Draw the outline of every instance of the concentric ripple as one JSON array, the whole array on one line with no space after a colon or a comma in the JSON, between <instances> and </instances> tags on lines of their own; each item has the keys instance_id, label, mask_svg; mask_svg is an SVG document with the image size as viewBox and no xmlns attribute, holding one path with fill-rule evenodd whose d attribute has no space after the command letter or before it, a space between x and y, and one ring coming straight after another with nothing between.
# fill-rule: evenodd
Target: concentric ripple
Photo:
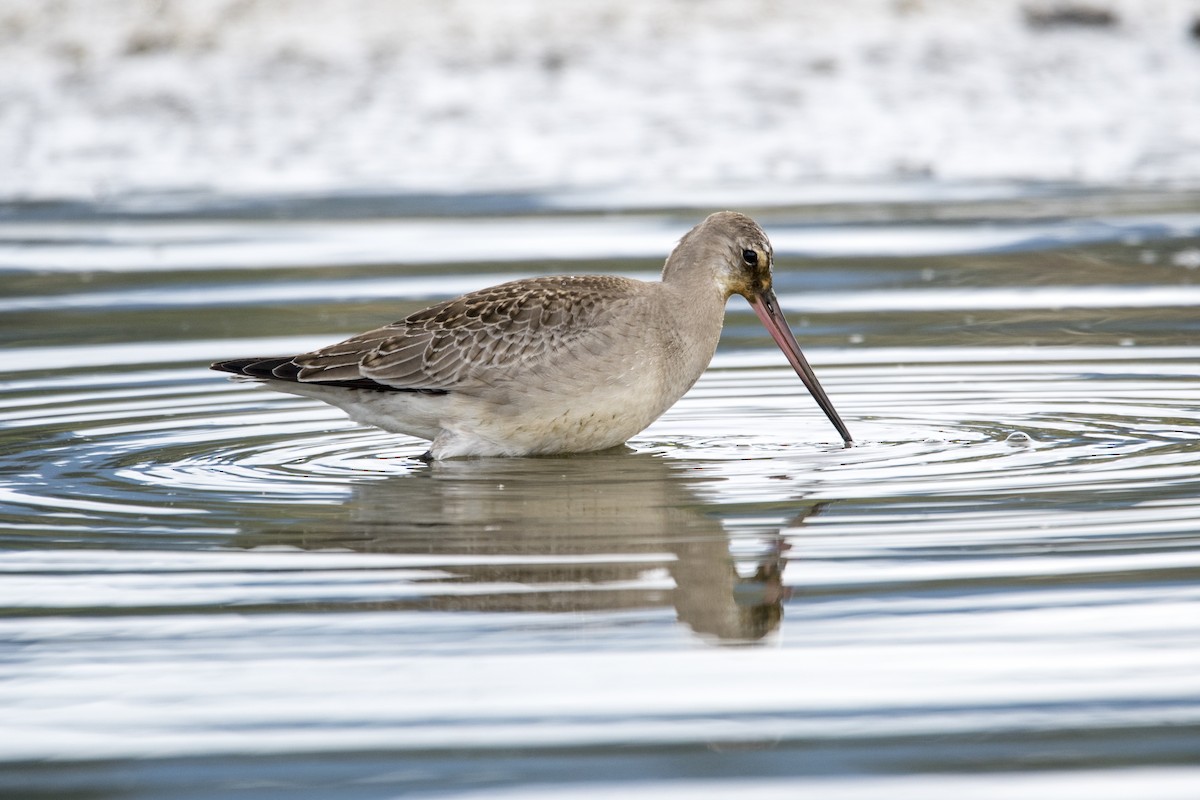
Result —
<instances>
[{"instance_id":1,"label":"concentric ripple","mask_svg":"<svg viewBox=\"0 0 1200 800\"><path fill-rule=\"evenodd\" d=\"M743 514L747 504L905 500L1048 503L1069 501L1080 493L1127 494L1153 487L1157 499L1174 498L1189 509L1200 477L1200 379L1193 368L1199 353L1186 349L1160 349L1147 356L1124 347L1104 349L972 350L948 366L942 350L853 351L853 359L827 354L818 369L857 440L845 448L791 375L766 352L726 354L679 406L630 443L633 450L662 462L672 475L703 474L710 481L692 488L718 517ZM326 406L221 380L197 369L126 373L111 382L77 386L69 376L6 383L0 415L11 444L3 456L5 528L27 530L36 515L38 536L153 532L170 519L192 535L199 530L226 531L247 505L274 506L278 514L299 506L343 506L361 484L388 481L394 490L405 476L471 474L549 485L565 468L585 472L600 463L565 458L428 466L417 460L424 442L357 427Z\"/></svg>"}]
</instances>

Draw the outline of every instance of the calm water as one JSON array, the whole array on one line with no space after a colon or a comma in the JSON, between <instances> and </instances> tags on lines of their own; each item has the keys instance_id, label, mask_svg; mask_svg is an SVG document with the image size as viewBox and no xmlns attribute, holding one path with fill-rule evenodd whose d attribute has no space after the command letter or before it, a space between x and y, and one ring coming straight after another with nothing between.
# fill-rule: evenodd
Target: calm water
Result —
<instances>
[{"instance_id":1,"label":"calm water","mask_svg":"<svg viewBox=\"0 0 1200 800\"><path fill-rule=\"evenodd\" d=\"M451 198L429 216L418 199L358 198L224 205L185 201L169 216L134 208L9 208L0 219L0 761L0 791L15 797L194 798L573 797L791 797L804 788L822 797L1197 797L1200 769L1200 197L1092 195L1023 192L992 199L751 208L777 244L777 288L796 333L858 443L845 450L742 300L734 298L715 365L677 406L619 454L422 464L422 442L353 426L330 407L228 381L204 368L214 358L298 351L402 316L433 300L522 274L613 271L647 278L703 211L618 214L561 199Z\"/></svg>"}]
</instances>

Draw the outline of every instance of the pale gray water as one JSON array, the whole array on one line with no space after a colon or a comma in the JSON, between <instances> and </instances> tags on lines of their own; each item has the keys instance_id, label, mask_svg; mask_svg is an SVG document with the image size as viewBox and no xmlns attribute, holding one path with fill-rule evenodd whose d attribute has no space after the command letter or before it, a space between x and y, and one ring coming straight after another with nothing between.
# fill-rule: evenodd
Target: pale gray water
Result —
<instances>
[{"instance_id":1,"label":"pale gray water","mask_svg":"<svg viewBox=\"0 0 1200 800\"><path fill-rule=\"evenodd\" d=\"M539 210L537 198L444 199L433 217L405 198L346 198L229 208L200 202L163 218L124 209L10 207L0 221L0 608L0 789L15 797L201 797L586 796L789 797L806 788L822 797L1194 797L1200 776L1200 208L1196 197L1014 193L1013 198L753 209L777 244L777 288L796 332L858 443L845 450L740 299L732 301L721 353L695 390L621 454L421 464L421 442L354 427L328 407L232 383L203 367L214 358L298 350L402 316L430 300L521 274L608 271L648 277L701 211L603 213Z\"/></svg>"}]
</instances>

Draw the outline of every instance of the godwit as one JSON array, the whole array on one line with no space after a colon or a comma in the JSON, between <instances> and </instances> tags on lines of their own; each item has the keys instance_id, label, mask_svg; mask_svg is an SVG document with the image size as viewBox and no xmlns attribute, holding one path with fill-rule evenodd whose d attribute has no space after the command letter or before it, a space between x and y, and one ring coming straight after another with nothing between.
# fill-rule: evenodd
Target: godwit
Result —
<instances>
[{"instance_id":1,"label":"godwit","mask_svg":"<svg viewBox=\"0 0 1200 800\"><path fill-rule=\"evenodd\" d=\"M270 389L317 398L342 409L355 421L432 441L427 459L591 452L618 446L648 426L678 400L698 379L713 358L722 327L726 302L734 293L745 297L846 444L852 438L798 347L772 289L772 248L764 231L751 218L736 212L714 213L684 236L667 259L659 283L614 276L557 276L520 280L473 292L426 308L399 321L318 350L295 356L238 359L213 363L213 369L263 381Z\"/></svg>"}]
</instances>

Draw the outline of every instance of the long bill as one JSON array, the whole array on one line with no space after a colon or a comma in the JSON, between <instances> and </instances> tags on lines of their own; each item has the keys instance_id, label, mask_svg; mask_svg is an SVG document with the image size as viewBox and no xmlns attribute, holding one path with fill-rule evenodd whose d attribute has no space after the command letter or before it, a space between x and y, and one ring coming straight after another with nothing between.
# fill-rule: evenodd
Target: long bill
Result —
<instances>
[{"instance_id":1,"label":"long bill","mask_svg":"<svg viewBox=\"0 0 1200 800\"><path fill-rule=\"evenodd\" d=\"M762 323L786 357L808 390L847 444L852 443L852 437L819 382L803 353L780 309L778 301L773 291L768 288L759 294L747 297L748 301Z\"/></svg>"}]
</instances>

